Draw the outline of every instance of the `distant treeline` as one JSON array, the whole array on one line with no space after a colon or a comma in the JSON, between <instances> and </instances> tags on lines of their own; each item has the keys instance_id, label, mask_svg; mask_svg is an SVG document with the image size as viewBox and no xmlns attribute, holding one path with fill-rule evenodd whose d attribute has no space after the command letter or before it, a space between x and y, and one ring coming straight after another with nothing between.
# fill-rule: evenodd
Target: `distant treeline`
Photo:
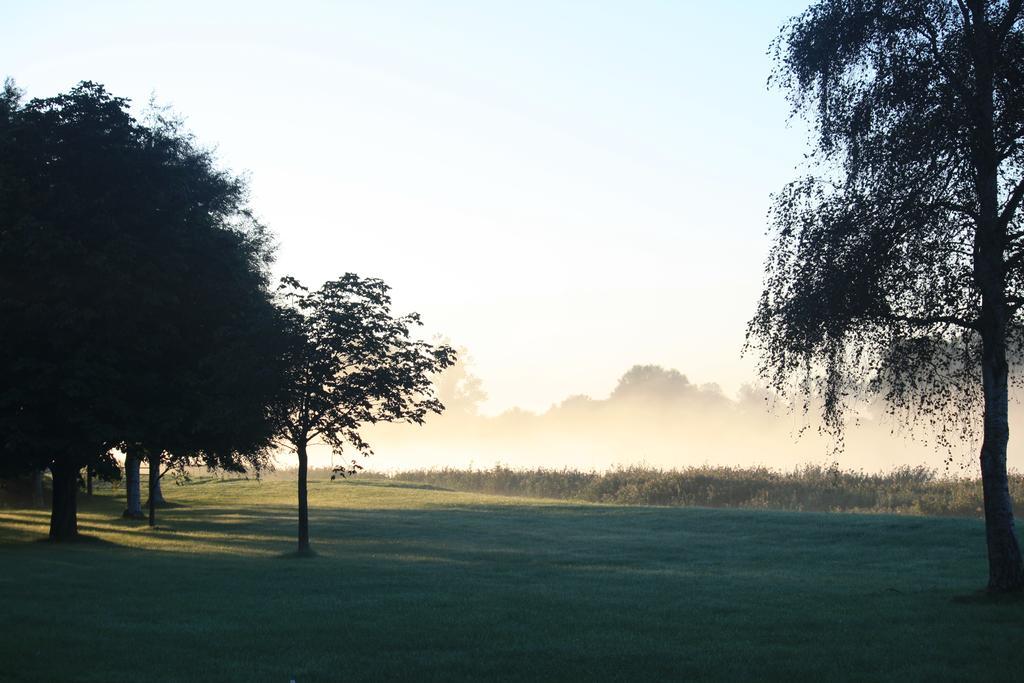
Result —
<instances>
[{"instance_id":1,"label":"distant treeline","mask_svg":"<svg viewBox=\"0 0 1024 683\"><path fill-rule=\"evenodd\" d=\"M428 484L448 489L505 495L635 505L726 507L804 511L836 511L982 517L982 489L978 480L945 476L934 470L922 467L901 467L886 473L868 473L809 465L785 473L767 468L695 467L669 471L639 466L621 468L601 473L567 469L555 470L542 469L520 470L499 466L487 470L439 469L405 471L387 475L388 479ZM1017 500L1024 500L1024 475L1013 473L1010 477L1011 495Z\"/></svg>"}]
</instances>

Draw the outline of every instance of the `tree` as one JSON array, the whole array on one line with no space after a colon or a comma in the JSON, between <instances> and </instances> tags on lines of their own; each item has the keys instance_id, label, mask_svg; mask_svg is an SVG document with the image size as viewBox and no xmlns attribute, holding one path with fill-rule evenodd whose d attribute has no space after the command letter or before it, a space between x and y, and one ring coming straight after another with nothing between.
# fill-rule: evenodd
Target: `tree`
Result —
<instances>
[{"instance_id":1,"label":"tree","mask_svg":"<svg viewBox=\"0 0 1024 683\"><path fill-rule=\"evenodd\" d=\"M129 114L127 100L112 96L99 84L84 82L63 95L23 103L12 85L0 99L0 330L0 464L9 467L50 467L54 479L50 537L61 541L77 537L76 496L80 468L101 464L112 449L139 445L151 453L170 453L212 465L237 464L247 456L256 457L270 443L272 426L268 409L278 385L277 313L268 288L269 237L247 208L244 182L216 168L213 157L171 120L159 117L143 126Z\"/></svg>"},{"instance_id":2,"label":"tree","mask_svg":"<svg viewBox=\"0 0 1024 683\"><path fill-rule=\"evenodd\" d=\"M108 451L113 435L110 429L112 406L107 397L91 390L98 385L118 382L119 376L105 361L107 351L98 345L105 322L96 309L116 306L115 274L104 268L105 253L86 249L92 222L112 224L94 199L110 193L101 189L106 175L83 173L85 155L109 153L126 143L120 101L70 94L63 100L21 102L21 93L8 81L0 100L0 327L5 331L0 340L0 459L4 470L50 468L52 476L51 538L58 540L76 536L78 469L98 460Z\"/></svg>"},{"instance_id":3,"label":"tree","mask_svg":"<svg viewBox=\"0 0 1024 683\"><path fill-rule=\"evenodd\" d=\"M182 266L162 268L157 286L166 306L152 310L155 324L164 324L157 351L162 360L157 385L147 380L138 384L138 398L147 408L135 415L135 431L124 440L141 448L149 468L149 524L155 526L157 505L162 502L160 479L169 470L196 466L233 471L265 466L274 428L268 410L283 377L279 360L283 349L280 322L269 290L268 270L272 255L267 232L248 209L245 182L216 167L214 157L183 130L181 122L151 105L144 128L146 144L171 170L151 186L151 200L159 204L159 219L169 225L166 242L158 247Z\"/></svg>"},{"instance_id":4,"label":"tree","mask_svg":"<svg viewBox=\"0 0 1024 683\"><path fill-rule=\"evenodd\" d=\"M298 554L310 553L307 490L308 447L317 439L341 455L346 445L363 455L371 453L370 445L360 436L360 428L373 423L403 421L422 425L428 412L440 413L444 407L433 395L432 376L455 362L454 350L445 345L434 345L411 338L411 329L421 324L418 315L392 316L389 288L382 280L347 274L312 292L292 278L284 278L277 292L287 335L286 366L287 386L274 410L279 443L296 452L298 459ZM353 458L350 465L335 467L335 474L344 476L362 468Z\"/></svg>"},{"instance_id":5,"label":"tree","mask_svg":"<svg viewBox=\"0 0 1024 683\"><path fill-rule=\"evenodd\" d=\"M472 361L467 348L459 347L456 351L457 358L453 364L432 378L437 397L445 407L445 415L474 416L478 415L480 404L487 400L487 394L483 387L482 380L472 372ZM435 340L440 344L451 346L450 341L444 338Z\"/></svg>"},{"instance_id":6,"label":"tree","mask_svg":"<svg viewBox=\"0 0 1024 683\"><path fill-rule=\"evenodd\" d=\"M620 378L618 383L612 392L610 398L614 400L620 400L633 398L652 399L667 401L675 400L694 395L697 389L685 375L674 369L668 369L655 365L634 365Z\"/></svg>"},{"instance_id":7,"label":"tree","mask_svg":"<svg viewBox=\"0 0 1024 683\"><path fill-rule=\"evenodd\" d=\"M807 402L820 400L826 428L841 436L844 413L856 396L881 392L892 410L910 419L931 419L946 444L953 424L970 427L979 407L983 407L981 464L991 591L1009 591L1024 588L1024 573L1007 482L1009 360L1021 354L1020 310L1024 300L1024 230L1019 209L1024 193L1024 32L1021 0L820 0L785 26L776 44L777 65L773 78L788 91L794 113L806 114L815 132L809 172L776 195L773 212L775 242L767 262L763 294L748 330L748 345L762 352L761 373L779 391L795 385Z\"/></svg>"}]
</instances>

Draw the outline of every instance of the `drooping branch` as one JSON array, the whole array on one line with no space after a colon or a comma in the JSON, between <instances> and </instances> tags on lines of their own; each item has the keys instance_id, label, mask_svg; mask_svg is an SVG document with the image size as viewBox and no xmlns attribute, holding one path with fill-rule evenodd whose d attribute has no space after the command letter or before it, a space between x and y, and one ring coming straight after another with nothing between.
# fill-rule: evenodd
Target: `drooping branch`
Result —
<instances>
[{"instance_id":1,"label":"drooping branch","mask_svg":"<svg viewBox=\"0 0 1024 683\"><path fill-rule=\"evenodd\" d=\"M951 325L970 330L976 331L980 328L977 320L970 320L957 316L943 315L918 317L914 316L892 315L888 320L903 322L918 327L929 327L937 325Z\"/></svg>"}]
</instances>

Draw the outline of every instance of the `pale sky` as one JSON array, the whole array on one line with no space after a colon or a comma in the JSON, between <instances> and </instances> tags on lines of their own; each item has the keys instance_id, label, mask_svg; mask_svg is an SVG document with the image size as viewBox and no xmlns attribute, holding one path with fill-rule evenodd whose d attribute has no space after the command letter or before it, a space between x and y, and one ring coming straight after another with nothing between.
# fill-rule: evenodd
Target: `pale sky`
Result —
<instances>
[{"instance_id":1,"label":"pale sky","mask_svg":"<svg viewBox=\"0 0 1024 683\"><path fill-rule=\"evenodd\" d=\"M151 94L180 113L201 142L216 146L222 165L251 175L252 206L279 237L277 275L290 274L311 285L347 271L384 278L393 288L397 309L422 313L426 335L442 334L471 351L494 413L513 406L541 410L573 393L605 397L623 372L637 362L677 368L696 382L719 382L728 393L754 378L752 359L739 359L746 321L754 310L768 243L765 233L769 195L793 177L805 150L801 127L789 124L783 95L766 89L769 44L784 21L807 5L806 0L723 2L447 2L66 2L4 0L0 68L31 96L51 96L87 78L143 106Z\"/></svg>"}]
</instances>

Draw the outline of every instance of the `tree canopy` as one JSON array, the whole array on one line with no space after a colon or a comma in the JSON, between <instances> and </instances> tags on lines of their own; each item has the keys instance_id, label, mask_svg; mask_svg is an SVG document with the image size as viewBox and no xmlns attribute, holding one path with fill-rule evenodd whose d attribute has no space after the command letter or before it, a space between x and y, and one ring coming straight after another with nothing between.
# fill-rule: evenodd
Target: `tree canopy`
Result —
<instances>
[{"instance_id":1,"label":"tree canopy","mask_svg":"<svg viewBox=\"0 0 1024 683\"><path fill-rule=\"evenodd\" d=\"M160 115L143 124L131 117L127 100L110 95L101 85L85 81L64 94L25 103L10 83L0 99L0 328L0 458L7 469L49 466L54 476L53 538L75 537L74 496L78 469L96 461L111 449L129 444L196 458L214 466L235 463L242 454L253 456L269 445L271 432L268 408L279 381L274 331L279 326L266 281L270 252L268 234L247 209L244 182L216 167L212 153L203 149L174 121Z\"/></svg>"},{"instance_id":2,"label":"tree canopy","mask_svg":"<svg viewBox=\"0 0 1024 683\"><path fill-rule=\"evenodd\" d=\"M434 395L432 376L455 362L455 352L447 345L435 345L413 338L412 331L421 324L418 315L393 316L388 286L381 280L348 273L311 291L292 278L284 278L277 294L288 335L286 358L287 387L274 410L279 442L297 453L299 461L299 552L309 551L306 475L309 445L318 439L340 455L348 448L359 454L368 455L372 450L360 433L361 427L375 423L402 421L421 424L429 412L440 413L444 407ZM354 460L335 469L342 477L362 467Z\"/></svg>"}]
</instances>

